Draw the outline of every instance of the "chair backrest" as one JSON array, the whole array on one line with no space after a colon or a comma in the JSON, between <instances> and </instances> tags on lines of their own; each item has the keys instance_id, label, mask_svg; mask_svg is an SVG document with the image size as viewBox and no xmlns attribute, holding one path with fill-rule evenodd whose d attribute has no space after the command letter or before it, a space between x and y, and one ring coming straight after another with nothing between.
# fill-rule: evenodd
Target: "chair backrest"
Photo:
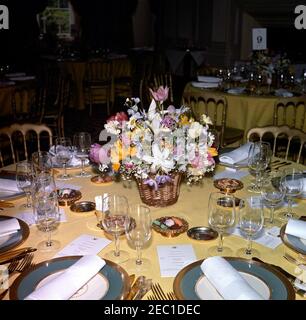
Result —
<instances>
[{"instance_id":1,"label":"chair backrest","mask_svg":"<svg viewBox=\"0 0 306 320\"><path fill-rule=\"evenodd\" d=\"M287 141L285 148L285 160L287 160L289 155L290 148L294 139L295 142L299 140L299 146L297 154L296 162L299 163L301 156L306 140L306 133L298 129L293 129L286 126L269 126L265 127L252 128L248 131L247 136L247 140L250 141L252 137L257 136L262 142L265 135L267 138L267 134L272 134L273 138L273 149L272 147L273 156L275 156L277 152L277 143L278 139L286 139Z\"/></svg>"},{"instance_id":2,"label":"chair backrest","mask_svg":"<svg viewBox=\"0 0 306 320\"><path fill-rule=\"evenodd\" d=\"M225 96L214 93L204 92L200 94L185 93L183 96L183 104L191 108L196 119L199 120L202 114L209 115L213 123L211 127L219 133L220 145L223 146L224 144L224 134L226 125L227 109L228 104Z\"/></svg>"},{"instance_id":3,"label":"chair backrest","mask_svg":"<svg viewBox=\"0 0 306 320\"><path fill-rule=\"evenodd\" d=\"M85 77L85 81L104 81L108 82L112 81L113 74L112 69L112 62L109 60L92 60L88 62L87 62L86 66Z\"/></svg>"},{"instance_id":4,"label":"chair backrest","mask_svg":"<svg viewBox=\"0 0 306 320\"><path fill-rule=\"evenodd\" d=\"M46 131L47 137L48 151L52 143L53 138L51 129L45 125L40 125L29 123L23 124L12 124L11 126L2 128L0 130L1 146L0 151L0 163L3 167L6 160L3 158L3 154L1 151L4 147L8 147L5 153L7 159L11 160L10 162L17 163L20 159L21 154L27 161L29 158L29 153L27 141L28 143L31 137L30 132L34 132L36 136L36 142L37 148L30 151L41 151L42 146L41 141L41 134ZM19 142L16 147L16 137ZM9 144L4 143L8 140Z\"/></svg>"},{"instance_id":5,"label":"chair backrest","mask_svg":"<svg viewBox=\"0 0 306 320\"><path fill-rule=\"evenodd\" d=\"M24 118L30 114L32 105L34 104L35 98L34 89L32 89L22 86L17 86L12 95L12 108L14 120L23 120Z\"/></svg>"},{"instance_id":6,"label":"chair backrest","mask_svg":"<svg viewBox=\"0 0 306 320\"><path fill-rule=\"evenodd\" d=\"M292 128L300 129L301 130L305 130L306 102L306 98L295 98L294 99L284 98L279 99L275 102L274 109L274 113L273 126L279 126L286 125Z\"/></svg>"}]
</instances>

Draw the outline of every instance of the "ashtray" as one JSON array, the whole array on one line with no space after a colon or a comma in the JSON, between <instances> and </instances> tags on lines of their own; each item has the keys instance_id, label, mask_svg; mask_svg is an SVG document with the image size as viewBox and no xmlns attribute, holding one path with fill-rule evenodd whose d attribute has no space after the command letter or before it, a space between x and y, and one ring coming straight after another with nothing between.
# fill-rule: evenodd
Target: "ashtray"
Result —
<instances>
[{"instance_id":1,"label":"ashtray","mask_svg":"<svg viewBox=\"0 0 306 320\"><path fill-rule=\"evenodd\" d=\"M229 178L223 178L219 179L216 179L214 182L214 186L221 191L227 193L233 193L237 191L237 190L241 190L244 186L242 182L240 180Z\"/></svg>"},{"instance_id":2,"label":"ashtray","mask_svg":"<svg viewBox=\"0 0 306 320\"><path fill-rule=\"evenodd\" d=\"M202 226L198 226L200 227L194 227L189 229L187 233L187 235L191 238L195 240L202 240L206 241L209 240L213 240L217 238L218 237L218 233L214 230L208 227Z\"/></svg>"},{"instance_id":3,"label":"ashtray","mask_svg":"<svg viewBox=\"0 0 306 320\"><path fill-rule=\"evenodd\" d=\"M152 226L153 229L157 232L161 234L166 237L175 237L187 231L189 226L187 221L181 218L172 216L166 216L157 219L153 221Z\"/></svg>"},{"instance_id":4,"label":"ashtray","mask_svg":"<svg viewBox=\"0 0 306 320\"><path fill-rule=\"evenodd\" d=\"M80 191L78 190L68 188L64 188L62 189L58 189L57 191L58 201L60 206L66 206L64 205L70 206L75 202L81 199L82 195Z\"/></svg>"},{"instance_id":5,"label":"ashtray","mask_svg":"<svg viewBox=\"0 0 306 320\"><path fill-rule=\"evenodd\" d=\"M89 212L94 211L96 207L94 202L88 201L79 201L74 203L70 206L70 210L74 212L81 213Z\"/></svg>"},{"instance_id":6,"label":"ashtray","mask_svg":"<svg viewBox=\"0 0 306 320\"><path fill-rule=\"evenodd\" d=\"M113 178L110 176L104 175L106 176L98 175L96 176L95 176L91 178L91 182L95 183L96 184L103 185L107 185L112 183L113 182Z\"/></svg>"}]
</instances>

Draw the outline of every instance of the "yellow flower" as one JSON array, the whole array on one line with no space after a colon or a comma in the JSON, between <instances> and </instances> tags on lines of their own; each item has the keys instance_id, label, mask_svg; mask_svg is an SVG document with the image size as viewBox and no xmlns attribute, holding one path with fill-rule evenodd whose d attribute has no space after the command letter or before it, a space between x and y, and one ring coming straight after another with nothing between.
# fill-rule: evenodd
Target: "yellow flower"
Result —
<instances>
[{"instance_id":1,"label":"yellow flower","mask_svg":"<svg viewBox=\"0 0 306 320\"><path fill-rule=\"evenodd\" d=\"M189 121L188 117L186 115L182 115L180 118L180 124L183 125L188 125Z\"/></svg>"},{"instance_id":2,"label":"yellow flower","mask_svg":"<svg viewBox=\"0 0 306 320\"><path fill-rule=\"evenodd\" d=\"M218 154L218 152L216 148L214 148L210 147L209 149L208 147L208 151L212 157L219 155Z\"/></svg>"},{"instance_id":3,"label":"yellow flower","mask_svg":"<svg viewBox=\"0 0 306 320\"><path fill-rule=\"evenodd\" d=\"M116 173L120 168L120 163L113 163L112 166L113 169Z\"/></svg>"}]
</instances>

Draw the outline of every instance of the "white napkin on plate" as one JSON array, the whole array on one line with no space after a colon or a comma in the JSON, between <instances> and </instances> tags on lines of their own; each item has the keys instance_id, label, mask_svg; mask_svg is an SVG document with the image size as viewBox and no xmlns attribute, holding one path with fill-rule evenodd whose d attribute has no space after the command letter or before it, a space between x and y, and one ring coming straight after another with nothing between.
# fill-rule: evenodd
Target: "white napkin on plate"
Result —
<instances>
[{"instance_id":1,"label":"white napkin on plate","mask_svg":"<svg viewBox=\"0 0 306 320\"><path fill-rule=\"evenodd\" d=\"M236 269L231 266L225 259L221 257L216 256L205 259L201 265L201 269L209 281L215 288L219 293L225 300L263 300L263 297L258 294L244 279Z\"/></svg>"},{"instance_id":2,"label":"white napkin on plate","mask_svg":"<svg viewBox=\"0 0 306 320\"><path fill-rule=\"evenodd\" d=\"M106 265L105 261L98 256L94 255L89 255L83 257L57 277L33 292L24 299L27 300L67 300L71 297L90 280Z\"/></svg>"},{"instance_id":3,"label":"white napkin on plate","mask_svg":"<svg viewBox=\"0 0 306 320\"><path fill-rule=\"evenodd\" d=\"M20 192L20 191L17 186L16 180L15 180L0 178L0 191L5 191Z\"/></svg>"},{"instance_id":4,"label":"white napkin on plate","mask_svg":"<svg viewBox=\"0 0 306 320\"><path fill-rule=\"evenodd\" d=\"M242 161L247 159L248 157L248 155L249 149L252 143L250 142L247 143L232 151L227 153L222 154L219 158L220 162L228 164L234 164Z\"/></svg>"},{"instance_id":5,"label":"white napkin on plate","mask_svg":"<svg viewBox=\"0 0 306 320\"><path fill-rule=\"evenodd\" d=\"M297 220L291 219L289 219L285 231L286 234L292 235L306 240L306 221Z\"/></svg>"},{"instance_id":6,"label":"white napkin on plate","mask_svg":"<svg viewBox=\"0 0 306 320\"><path fill-rule=\"evenodd\" d=\"M8 219L0 222L0 237L2 237L15 233L19 230L20 230L20 225L18 220L14 218L10 219Z\"/></svg>"}]
</instances>

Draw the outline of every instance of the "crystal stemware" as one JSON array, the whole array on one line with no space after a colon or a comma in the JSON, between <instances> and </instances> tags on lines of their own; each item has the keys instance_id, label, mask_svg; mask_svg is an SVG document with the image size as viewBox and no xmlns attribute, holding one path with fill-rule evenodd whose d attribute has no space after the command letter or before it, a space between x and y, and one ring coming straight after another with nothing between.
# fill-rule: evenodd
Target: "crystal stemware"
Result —
<instances>
[{"instance_id":1,"label":"crystal stemware","mask_svg":"<svg viewBox=\"0 0 306 320\"><path fill-rule=\"evenodd\" d=\"M240 231L247 239L248 243L246 248L242 248L238 250L237 254L241 257L249 259L255 256L259 257L260 255L258 251L252 248L252 240L254 236L258 234L261 230L264 223L263 202L261 197L254 197L252 196L245 199L240 199L239 210L239 227Z\"/></svg>"},{"instance_id":2,"label":"crystal stemware","mask_svg":"<svg viewBox=\"0 0 306 320\"><path fill-rule=\"evenodd\" d=\"M87 132L80 132L75 134L73 138L73 142L75 149L75 155L81 162L81 172L76 175L76 177L91 177L91 174L85 171L84 167L86 159L88 159L90 149L91 145L91 137L89 133Z\"/></svg>"},{"instance_id":3,"label":"crystal stemware","mask_svg":"<svg viewBox=\"0 0 306 320\"><path fill-rule=\"evenodd\" d=\"M60 216L58 203L58 199L56 193L46 195L46 194L37 195L33 199L34 215L38 230L44 233L47 233L47 240L40 242L37 246L38 249L44 251L51 251L56 250L60 248L60 241L52 240L51 237L52 231L56 230L59 224Z\"/></svg>"},{"instance_id":4,"label":"crystal stemware","mask_svg":"<svg viewBox=\"0 0 306 320\"><path fill-rule=\"evenodd\" d=\"M127 261L130 255L127 252L120 250L120 241L119 237L125 233L125 229L128 218L128 210L129 210L127 198L123 196L115 194L103 194L101 201L101 224L103 227L104 231L114 236L115 244L115 250L112 251L105 254L105 258L106 258L116 263L121 263Z\"/></svg>"},{"instance_id":5,"label":"crystal stemware","mask_svg":"<svg viewBox=\"0 0 306 320\"><path fill-rule=\"evenodd\" d=\"M152 226L152 222L149 208L143 205L139 204L129 205L129 218L127 221L126 228L125 230L127 238L130 242L136 249L137 253L137 259L130 261L130 270L131 268L134 272L147 270L151 264L150 260L142 258L142 249L146 243L150 240L151 236Z\"/></svg>"},{"instance_id":6,"label":"crystal stemware","mask_svg":"<svg viewBox=\"0 0 306 320\"><path fill-rule=\"evenodd\" d=\"M42 172L52 175L52 158L50 153L46 151L37 151L32 154L32 161L34 173L36 175L41 173Z\"/></svg>"},{"instance_id":7,"label":"crystal stemware","mask_svg":"<svg viewBox=\"0 0 306 320\"><path fill-rule=\"evenodd\" d=\"M72 178L70 174L67 174L67 166L68 162L72 159L73 156L71 139L69 138L64 137L60 138L56 139L55 151L56 161L63 166L64 172L64 173L56 177L60 180L68 180Z\"/></svg>"},{"instance_id":8,"label":"crystal stemware","mask_svg":"<svg viewBox=\"0 0 306 320\"><path fill-rule=\"evenodd\" d=\"M231 195L220 192L215 192L210 194L208 206L209 215L208 220L210 227L219 233L219 242L218 246L211 247L208 251L211 256L220 255L228 256L232 254L232 249L223 246L223 239L225 231L234 226L235 222L235 211L236 213L235 204L235 198Z\"/></svg>"},{"instance_id":9,"label":"crystal stemware","mask_svg":"<svg viewBox=\"0 0 306 320\"><path fill-rule=\"evenodd\" d=\"M25 209L23 208L29 209L32 207L31 200L31 194L33 183L33 167L31 162L25 161L21 161L16 164L16 180L17 186L21 191L25 192L27 199L27 203L22 205L21 208Z\"/></svg>"}]
</instances>

